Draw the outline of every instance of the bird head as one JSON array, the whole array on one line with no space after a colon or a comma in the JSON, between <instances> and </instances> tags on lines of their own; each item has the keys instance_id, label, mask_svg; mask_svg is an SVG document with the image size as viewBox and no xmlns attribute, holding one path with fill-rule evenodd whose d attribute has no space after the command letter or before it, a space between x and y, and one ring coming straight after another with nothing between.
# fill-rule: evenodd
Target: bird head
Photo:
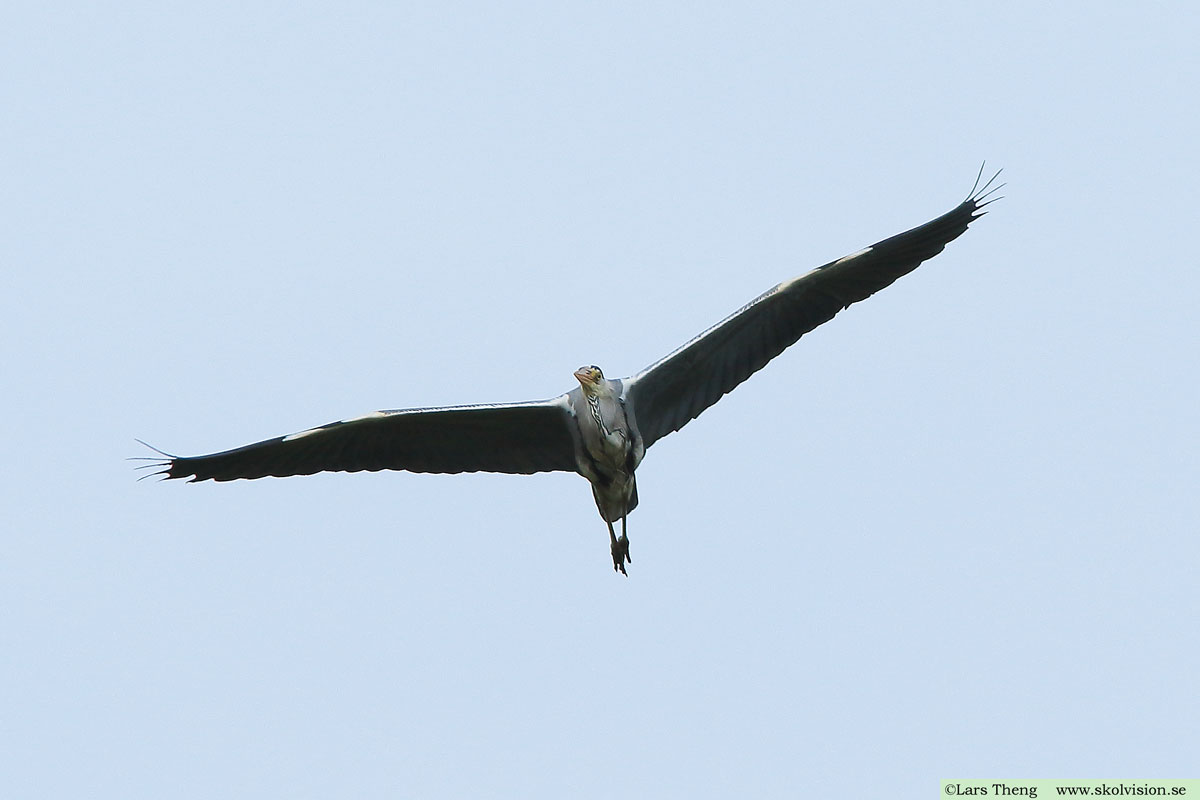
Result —
<instances>
[{"instance_id":1,"label":"bird head","mask_svg":"<svg viewBox=\"0 0 1200 800\"><path fill-rule=\"evenodd\" d=\"M604 380L603 374L599 367L592 365L583 366L576 370L574 374L584 390L591 394L595 394L602 384Z\"/></svg>"}]
</instances>

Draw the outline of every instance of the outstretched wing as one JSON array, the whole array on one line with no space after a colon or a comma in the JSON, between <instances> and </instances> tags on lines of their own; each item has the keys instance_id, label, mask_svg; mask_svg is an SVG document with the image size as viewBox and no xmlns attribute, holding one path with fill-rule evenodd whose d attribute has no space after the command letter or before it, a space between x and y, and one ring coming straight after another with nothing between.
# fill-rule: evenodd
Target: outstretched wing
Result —
<instances>
[{"instance_id":1,"label":"outstretched wing","mask_svg":"<svg viewBox=\"0 0 1200 800\"><path fill-rule=\"evenodd\" d=\"M963 203L937 219L777 285L707 331L664 358L624 381L626 402L631 408L646 447L684 426L807 333L835 316L838 312L884 288L942 251L945 245L962 234L990 201L987 197L1004 185L989 189L999 172L981 188L975 187Z\"/></svg>"},{"instance_id":2,"label":"outstretched wing","mask_svg":"<svg viewBox=\"0 0 1200 800\"><path fill-rule=\"evenodd\" d=\"M192 457L167 456L159 473L169 479L190 477L191 481L250 479L312 474L323 471L356 471L403 470L428 473L493 472L529 474L546 471L576 471L570 407L565 395L554 399L527 403L381 411L218 453Z\"/></svg>"}]
</instances>

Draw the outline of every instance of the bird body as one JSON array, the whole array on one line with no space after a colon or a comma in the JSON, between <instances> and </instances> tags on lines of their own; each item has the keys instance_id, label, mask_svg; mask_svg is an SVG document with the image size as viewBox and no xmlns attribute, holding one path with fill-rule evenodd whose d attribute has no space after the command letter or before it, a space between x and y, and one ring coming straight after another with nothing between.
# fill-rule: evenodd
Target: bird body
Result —
<instances>
[{"instance_id":1,"label":"bird body","mask_svg":"<svg viewBox=\"0 0 1200 800\"><path fill-rule=\"evenodd\" d=\"M581 378L581 387L568 393L573 413L572 420L579 433L580 443L578 455L579 472L587 478L596 491L597 504L605 521L614 522L633 507L628 504L634 489L633 476L644 455L644 446L625 409L625 404L620 396L621 382L606 380L597 366L582 367L576 374L587 373L595 377Z\"/></svg>"},{"instance_id":2,"label":"bird body","mask_svg":"<svg viewBox=\"0 0 1200 800\"><path fill-rule=\"evenodd\" d=\"M778 284L672 353L625 380L610 380L594 365L580 367L574 374L579 386L555 398L535 402L380 411L211 455L150 459L164 477L220 481L309 474L322 471L400 470L445 473L483 471L528 474L545 471L576 471L590 482L599 513L608 526L614 568L624 573L629 558L625 519L638 503L635 473L649 446L688 423L805 334L850 305L882 289L938 253L968 228L1002 185L989 189L999 172L979 189L979 178L966 200L939 218ZM612 523L622 522L618 538Z\"/></svg>"},{"instance_id":3,"label":"bird body","mask_svg":"<svg viewBox=\"0 0 1200 800\"><path fill-rule=\"evenodd\" d=\"M628 541L625 531L626 517L637 505L635 470L642 460L645 450L642 438L626 409L625 401L621 394L622 382L605 379L599 367L592 365L579 368L574 374L581 386L568 394L574 414L572 421L579 434L578 460L580 473L590 481L598 510L608 526L615 569L625 572L624 563L629 562ZM620 520L622 524L621 538L616 536L612 523Z\"/></svg>"}]
</instances>

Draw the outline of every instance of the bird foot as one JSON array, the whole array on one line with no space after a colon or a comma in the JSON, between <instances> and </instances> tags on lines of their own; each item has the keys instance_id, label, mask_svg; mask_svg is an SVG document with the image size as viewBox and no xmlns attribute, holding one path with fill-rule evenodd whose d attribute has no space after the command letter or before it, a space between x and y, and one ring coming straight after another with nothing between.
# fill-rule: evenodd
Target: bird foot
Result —
<instances>
[{"instance_id":1,"label":"bird foot","mask_svg":"<svg viewBox=\"0 0 1200 800\"><path fill-rule=\"evenodd\" d=\"M623 534L621 537L613 539L611 543L611 549L614 565L614 571L619 571L626 576L625 562L631 563L631 558L629 554L629 539Z\"/></svg>"}]
</instances>

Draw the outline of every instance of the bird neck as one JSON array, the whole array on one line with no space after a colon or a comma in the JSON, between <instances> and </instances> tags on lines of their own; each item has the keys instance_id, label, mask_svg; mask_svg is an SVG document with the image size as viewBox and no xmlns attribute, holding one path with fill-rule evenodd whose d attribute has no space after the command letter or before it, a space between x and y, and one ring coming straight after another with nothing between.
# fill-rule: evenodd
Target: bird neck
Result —
<instances>
[{"instance_id":1,"label":"bird neck","mask_svg":"<svg viewBox=\"0 0 1200 800\"><path fill-rule=\"evenodd\" d=\"M596 400L611 396L612 392L606 381L602 381L596 385L583 385L582 389L585 396L590 402Z\"/></svg>"}]
</instances>

